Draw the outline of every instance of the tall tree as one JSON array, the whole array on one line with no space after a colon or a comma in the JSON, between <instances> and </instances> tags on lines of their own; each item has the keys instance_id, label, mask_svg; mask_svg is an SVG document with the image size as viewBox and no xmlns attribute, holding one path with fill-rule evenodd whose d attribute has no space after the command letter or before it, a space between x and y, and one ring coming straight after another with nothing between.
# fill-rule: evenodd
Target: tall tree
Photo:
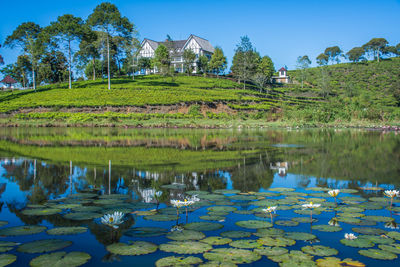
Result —
<instances>
[{"instance_id":1,"label":"tall tree","mask_svg":"<svg viewBox=\"0 0 400 267\"><path fill-rule=\"evenodd\" d=\"M363 45L363 48L369 53L374 55L374 59L375 57L379 63L380 59L380 58L383 53L384 52L387 45L388 45L388 41L384 38L373 38L367 43Z\"/></svg>"},{"instance_id":2,"label":"tall tree","mask_svg":"<svg viewBox=\"0 0 400 267\"><path fill-rule=\"evenodd\" d=\"M162 44L160 44L155 51L154 58L153 57L154 64L163 75L165 76L169 73L170 69L171 61L169 52L167 49L167 47Z\"/></svg>"},{"instance_id":3,"label":"tall tree","mask_svg":"<svg viewBox=\"0 0 400 267\"><path fill-rule=\"evenodd\" d=\"M325 49L324 54L328 56L329 60L333 62L334 61L336 61L337 64L340 63L340 56L342 56L342 50L337 46L333 46Z\"/></svg>"},{"instance_id":4,"label":"tall tree","mask_svg":"<svg viewBox=\"0 0 400 267\"><path fill-rule=\"evenodd\" d=\"M216 46L213 54L209 63L209 67L212 71L214 73L218 76L226 69L227 65L227 60L225 56L224 55L222 48Z\"/></svg>"},{"instance_id":5,"label":"tall tree","mask_svg":"<svg viewBox=\"0 0 400 267\"><path fill-rule=\"evenodd\" d=\"M209 60L207 56L203 55L199 57L197 62L198 68L200 71L200 72L204 74L205 77L206 75L209 70Z\"/></svg>"},{"instance_id":6,"label":"tall tree","mask_svg":"<svg viewBox=\"0 0 400 267\"><path fill-rule=\"evenodd\" d=\"M131 39L134 32L134 26L127 17L122 17L120 12L117 7L113 4L106 2L102 3L95 8L93 12L88 18L88 25L92 26L96 31L96 29L103 32L106 38L107 52L107 60L108 68L107 66L108 82L108 89L111 90L110 63L110 37L116 36L120 36L129 40Z\"/></svg>"},{"instance_id":7,"label":"tall tree","mask_svg":"<svg viewBox=\"0 0 400 267\"><path fill-rule=\"evenodd\" d=\"M274 74L275 70L274 65L270 57L266 56L263 56L259 61L256 72L252 79L255 84L259 87L261 93L262 89L266 86L266 84L270 82L273 74Z\"/></svg>"},{"instance_id":8,"label":"tall tree","mask_svg":"<svg viewBox=\"0 0 400 267\"><path fill-rule=\"evenodd\" d=\"M183 53L183 63L185 70L189 76L193 71L194 67L194 64L196 60L196 54L190 49L185 49Z\"/></svg>"},{"instance_id":9,"label":"tall tree","mask_svg":"<svg viewBox=\"0 0 400 267\"><path fill-rule=\"evenodd\" d=\"M80 62L83 66L82 68L87 68L89 62L91 61L92 73L88 76L89 72L85 70L85 74L88 79L91 75L93 80L97 79L96 78L96 61L100 56L99 50L100 42L98 35L95 31L93 31L88 27L84 27L84 33L82 37L81 41L79 45L79 49L76 53L75 56L78 62Z\"/></svg>"},{"instance_id":10,"label":"tall tree","mask_svg":"<svg viewBox=\"0 0 400 267\"><path fill-rule=\"evenodd\" d=\"M84 23L82 19L69 14L57 17L57 21L51 23L48 29L53 40L59 45L66 56L68 61L69 81L69 89L73 88L72 87L72 69L74 52L73 49L73 43L82 39L85 33L84 28Z\"/></svg>"},{"instance_id":11,"label":"tall tree","mask_svg":"<svg viewBox=\"0 0 400 267\"><path fill-rule=\"evenodd\" d=\"M35 72L38 66L41 56L45 49L44 42L45 44L46 37L44 33L42 33L42 28L38 25L32 22L25 22L18 26L13 32L13 33L6 38L4 45L8 47L13 48L17 46L29 57L30 62L32 66L32 80L34 90L36 91L36 78Z\"/></svg>"},{"instance_id":12,"label":"tall tree","mask_svg":"<svg viewBox=\"0 0 400 267\"><path fill-rule=\"evenodd\" d=\"M311 63L311 61L307 55L303 55L305 56L299 56L297 59L296 66L299 70L300 68L301 78L301 87L303 88L304 81L306 76L306 71L309 67Z\"/></svg>"},{"instance_id":13,"label":"tall tree","mask_svg":"<svg viewBox=\"0 0 400 267\"><path fill-rule=\"evenodd\" d=\"M248 36L243 36L235 51L235 55L234 55L231 69L234 74L239 79L239 83L242 80L244 84L244 90L246 85L246 80L249 80L256 72L260 56L255 50L252 45Z\"/></svg>"},{"instance_id":14,"label":"tall tree","mask_svg":"<svg viewBox=\"0 0 400 267\"><path fill-rule=\"evenodd\" d=\"M318 65L323 66L328 64L329 58L326 54L322 53L320 54L316 57L316 61Z\"/></svg>"},{"instance_id":15,"label":"tall tree","mask_svg":"<svg viewBox=\"0 0 400 267\"><path fill-rule=\"evenodd\" d=\"M69 71L69 63L67 57L62 52L53 50L44 54L42 59L38 67L38 81L48 83L59 83L64 82L68 79L70 74Z\"/></svg>"},{"instance_id":16,"label":"tall tree","mask_svg":"<svg viewBox=\"0 0 400 267\"><path fill-rule=\"evenodd\" d=\"M1 54L0 57L0 65L3 65L4 64L4 60ZM0 47L1 49L1 45L0 43Z\"/></svg>"},{"instance_id":17,"label":"tall tree","mask_svg":"<svg viewBox=\"0 0 400 267\"><path fill-rule=\"evenodd\" d=\"M363 59L364 57L362 56L366 53L365 52L364 48L360 47L355 47L346 53L346 54L349 60L353 62L357 62Z\"/></svg>"}]
</instances>

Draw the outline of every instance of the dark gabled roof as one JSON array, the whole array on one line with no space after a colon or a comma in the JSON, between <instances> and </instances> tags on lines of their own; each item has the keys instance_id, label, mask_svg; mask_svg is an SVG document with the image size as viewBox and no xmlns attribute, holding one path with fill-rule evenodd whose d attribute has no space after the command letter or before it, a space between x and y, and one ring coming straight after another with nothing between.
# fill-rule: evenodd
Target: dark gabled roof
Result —
<instances>
[{"instance_id":1,"label":"dark gabled roof","mask_svg":"<svg viewBox=\"0 0 400 267\"><path fill-rule=\"evenodd\" d=\"M187 42L191 39L191 37L195 39L198 44L199 44L202 49L209 52L214 53L214 48L209 41L205 39L192 34L191 34L188 39Z\"/></svg>"},{"instance_id":2,"label":"dark gabled roof","mask_svg":"<svg viewBox=\"0 0 400 267\"><path fill-rule=\"evenodd\" d=\"M182 49L185 44L187 40L177 40L175 41L169 41L159 42L157 43L162 44L168 48L168 47L174 49L174 50L181 49Z\"/></svg>"},{"instance_id":3,"label":"dark gabled roof","mask_svg":"<svg viewBox=\"0 0 400 267\"><path fill-rule=\"evenodd\" d=\"M203 38L191 34L188 39L184 40L178 40L159 42L151 40L152 39L145 38L142 43L142 47L147 41L151 47L155 50L157 49L158 45L162 44L167 47L171 48L174 50L178 50L182 51L183 49L190 40L192 38L196 40L196 41L200 46L203 50L213 53L214 52L214 48L209 41Z\"/></svg>"},{"instance_id":4,"label":"dark gabled roof","mask_svg":"<svg viewBox=\"0 0 400 267\"><path fill-rule=\"evenodd\" d=\"M155 50L156 50L159 44L159 43L153 40L145 38L143 41L141 46L143 47L143 46L146 42L147 41L151 47Z\"/></svg>"},{"instance_id":5,"label":"dark gabled roof","mask_svg":"<svg viewBox=\"0 0 400 267\"><path fill-rule=\"evenodd\" d=\"M10 76L8 75L1 81L0 82L7 84L13 84L18 82Z\"/></svg>"},{"instance_id":6,"label":"dark gabled roof","mask_svg":"<svg viewBox=\"0 0 400 267\"><path fill-rule=\"evenodd\" d=\"M279 68L279 71L287 71L283 66L280 70Z\"/></svg>"}]
</instances>

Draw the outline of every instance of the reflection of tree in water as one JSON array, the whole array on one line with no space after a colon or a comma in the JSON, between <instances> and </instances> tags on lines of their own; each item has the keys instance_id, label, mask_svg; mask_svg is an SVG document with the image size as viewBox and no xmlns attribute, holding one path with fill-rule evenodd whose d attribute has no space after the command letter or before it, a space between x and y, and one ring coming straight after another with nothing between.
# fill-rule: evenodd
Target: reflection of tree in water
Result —
<instances>
[{"instance_id":1,"label":"reflection of tree in water","mask_svg":"<svg viewBox=\"0 0 400 267\"><path fill-rule=\"evenodd\" d=\"M21 203L15 202L9 202L11 203L7 203L7 207L11 213L14 213L21 221L27 225L36 225L42 222L44 218L42 217L44 216L29 216L22 214L23 206Z\"/></svg>"}]
</instances>

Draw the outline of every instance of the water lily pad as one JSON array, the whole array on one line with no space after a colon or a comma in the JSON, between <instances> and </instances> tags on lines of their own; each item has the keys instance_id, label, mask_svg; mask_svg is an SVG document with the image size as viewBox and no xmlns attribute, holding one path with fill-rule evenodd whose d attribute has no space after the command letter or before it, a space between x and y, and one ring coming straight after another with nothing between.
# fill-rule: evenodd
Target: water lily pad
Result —
<instances>
[{"instance_id":1,"label":"water lily pad","mask_svg":"<svg viewBox=\"0 0 400 267\"><path fill-rule=\"evenodd\" d=\"M260 220L248 220L246 221L238 221L235 223L237 226L249 229L253 229L264 228L272 227L272 224L268 222Z\"/></svg>"},{"instance_id":2,"label":"water lily pad","mask_svg":"<svg viewBox=\"0 0 400 267\"><path fill-rule=\"evenodd\" d=\"M199 191L186 191L185 194L193 196L194 195L201 195L208 194L210 193L206 191L202 191L198 190Z\"/></svg>"},{"instance_id":3,"label":"water lily pad","mask_svg":"<svg viewBox=\"0 0 400 267\"><path fill-rule=\"evenodd\" d=\"M387 235L388 236L396 240L400 240L400 232L390 231L392 232L388 232Z\"/></svg>"},{"instance_id":4,"label":"water lily pad","mask_svg":"<svg viewBox=\"0 0 400 267\"><path fill-rule=\"evenodd\" d=\"M255 233L252 234L259 237L272 236L282 236L284 234L284 230L275 228L261 228L256 230L258 231Z\"/></svg>"},{"instance_id":5,"label":"water lily pad","mask_svg":"<svg viewBox=\"0 0 400 267\"><path fill-rule=\"evenodd\" d=\"M200 266L198 267L237 267L238 265L234 264L236 263L228 262L211 261L207 261L206 263L198 265Z\"/></svg>"},{"instance_id":6,"label":"water lily pad","mask_svg":"<svg viewBox=\"0 0 400 267\"><path fill-rule=\"evenodd\" d=\"M199 264L203 262L203 260L197 257L190 256L188 257L179 257L172 256L168 257L162 258L158 260L155 262L156 267L162 267L181 266L190 266Z\"/></svg>"},{"instance_id":7,"label":"water lily pad","mask_svg":"<svg viewBox=\"0 0 400 267\"><path fill-rule=\"evenodd\" d=\"M206 215L198 217L202 220L213 221L224 221L225 219L225 217L221 216L209 215Z\"/></svg>"},{"instance_id":8,"label":"water lily pad","mask_svg":"<svg viewBox=\"0 0 400 267\"><path fill-rule=\"evenodd\" d=\"M378 245L378 246L380 249L388 251L396 254L400 254L400 244L396 243L390 245L382 244Z\"/></svg>"},{"instance_id":9,"label":"water lily pad","mask_svg":"<svg viewBox=\"0 0 400 267\"><path fill-rule=\"evenodd\" d=\"M6 266L16 261L17 257L15 255L11 254L0 254L0 265L1 267Z\"/></svg>"},{"instance_id":10,"label":"water lily pad","mask_svg":"<svg viewBox=\"0 0 400 267\"><path fill-rule=\"evenodd\" d=\"M127 199L131 196L128 195L120 194L112 194L108 195L103 195L99 196L99 199Z\"/></svg>"},{"instance_id":11,"label":"water lily pad","mask_svg":"<svg viewBox=\"0 0 400 267\"><path fill-rule=\"evenodd\" d=\"M45 231L47 228L43 226L29 225L25 225L27 226L21 226L11 227L0 229L0 236L12 236L29 235L36 234Z\"/></svg>"},{"instance_id":12,"label":"water lily pad","mask_svg":"<svg viewBox=\"0 0 400 267\"><path fill-rule=\"evenodd\" d=\"M259 255L270 256L277 256L282 255L288 253L288 251L286 248L280 247L262 247L254 249L254 252L258 253Z\"/></svg>"},{"instance_id":13,"label":"water lily pad","mask_svg":"<svg viewBox=\"0 0 400 267\"><path fill-rule=\"evenodd\" d=\"M167 238L178 241L191 240L199 240L205 238L205 235L201 232L193 230L184 230L180 231L177 231L171 232L166 235Z\"/></svg>"},{"instance_id":14,"label":"water lily pad","mask_svg":"<svg viewBox=\"0 0 400 267\"><path fill-rule=\"evenodd\" d=\"M63 204L58 204L50 206L53 208L60 209L72 209L80 207L82 207L82 205L80 204L65 203Z\"/></svg>"},{"instance_id":15,"label":"water lily pad","mask_svg":"<svg viewBox=\"0 0 400 267\"><path fill-rule=\"evenodd\" d=\"M364 267L366 265L358 261L355 261L351 259L347 258L343 260L340 259L335 257L326 257L324 258L315 260L318 266L319 267Z\"/></svg>"},{"instance_id":16,"label":"water lily pad","mask_svg":"<svg viewBox=\"0 0 400 267\"><path fill-rule=\"evenodd\" d=\"M257 240L246 239L242 239L240 240L236 240L230 243L229 245L232 247L246 249L251 249L260 247L264 244L258 242Z\"/></svg>"},{"instance_id":17,"label":"water lily pad","mask_svg":"<svg viewBox=\"0 0 400 267\"><path fill-rule=\"evenodd\" d=\"M137 227L129 229L123 233L124 235L132 237L153 237L160 236L164 235L168 233L168 230L164 228L154 227Z\"/></svg>"},{"instance_id":18,"label":"water lily pad","mask_svg":"<svg viewBox=\"0 0 400 267\"><path fill-rule=\"evenodd\" d=\"M270 197L277 197L281 195L280 193L268 192L255 192L256 197L257 196Z\"/></svg>"},{"instance_id":19,"label":"water lily pad","mask_svg":"<svg viewBox=\"0 0 400 267\"><path fill-rule=\"evenodd\" d=\"M201 240L199 241L202 242L212 245L224 245L229 243L232 242L232 239L224 237L215 236L211 236Z\"/></svg>"},{"instance_id":20,"label":"water lily pad","mask_svg":"<svg viewBox=\"0 0 400 267\"><path fill-rule=\"evenodd\" d=\"M350 193L348 194L358 193L358 190L356 189L349 189L343 188L345 189L341 189L339 190L343 193Z\"/></svg>"},{"instance_id":21,"label":"water lily pad","mask_svg":"<svg viewBox=\"0 0 400 267\"><path fill-rule=\"evenodd\" d=\"M295 189L291 188L285 188L277 187L275 188L269 188L270 191L281 192L288 192L295 191Z\"/></svg>"},{"instance_id":22,"label":"water lily pad","mask_svg":"<svg viewBox=\"0 0 400 267\"><path fill-rule=\"evenodd\" d=\"M80 198L93 198L98 197L98 195L93 193L76 193L78 194L74 194L68 197L73 199Z\"/></svg>"},{"instance_id":23,"label":"water lily pad","mask_svg":"<svg viewBox=\"0 0 400 267\"><path fill-rule=\"evenodd\" d=\"M6 252L11 250L16 246L20 245L20 243L4 241L0 241L0 251L1 253Z\"/></svg>"},{"instance_id":24,"label":"water lily pad","mask_svg":"<svg viewBox=\"0 0 400 267\"><path fill-rule=\"evenodd\" d=\"M258 254L249 250L232 248L217 248L203 254L204 258L208 259L209 260L223 262L231 262L237 264L251 263L260 259L262 257Z\"/></svg>"},{"instance_id":25,"label":"water lily pad","mask_svg":"<svg viewBox=\"0 0 400 267\"><path fill-rule=\"evenodd\" d=\"M30 261L30 266L35 267L60 266L70 266L68 267L80 266L84 264L89 261L92 257L88 254L83 252L53 252L55 253L46 254L39 256Z\"/></svg>"},{"instance_id":26,"label":"water lily pad","mask_svg":"<svg viewBox=\"0 0 400 267\"><path fill-rule=\"evenodd\" d=\"M361 255L375 259L386 260L392 260L397 258L397 255L393 253L386 250L378 249L370 249L366 250L360 250L358 251Z\"/></svg>"},{"instance_id":27,"label":"water lily pad","mask_svg":"<svg viewBox=\"0 0 400 267\"><path fill-rule=\"evenodd\" d=\"M241 201L249 201L257 199L257 197L256 196L246 195L235 195L227 197L232 200Z\"/></svg>"},{"instance_id":28,"label":"water lily pad","mask_svg":"<svg viewBox=\"0 0 400 267\"><path fill-rule=\"evenodd\" d=\"M110 245L106 247L107 251L108 251L114 254L121 255L140 255L149 254L154 252L157 250L158 246L152 243L144 241L138 241L134 242L130 243L132 244L120 243L115 243Z\"/></svg>"},{"instance_id":29,"label":"water lily pad","mask_svg":"<svg viewBox=\"0 0 400 267\"><path fill-rule=\"evenodd\" d=\"M61 212L62 211L61 209L53 208L37 208L35 209L26 209L22 211L22 214L29 216L42 216L53 215Z\"/></svg>"},{"instance_id":30,"label":"water lily pad","mask_svg":"<svg viewBox=\"0 0 400 267\"><path fill-rule=\"evenodd\" d=\"M352 206L340 206L335 208L336 211L341 211L345 213L360 213L365 211L365 208L358 207ZM360 204L359 206L362 205L364 204Z\"/></svg>"},{"instance_id":31,"label":"water lily pad","mask_svg":"<svg viewBox=\"0 0 400 267\"><path fill-rule=\"evenodd\" d=\"M339 199L343 201L343 202L350 203L357 203L366 201L368 200L362 197L349 196L347 197L340 197Z\"/></svg>"},{"instance_id":32,"label":"water lily pad","mask_svg":"<svg viewBox=\"0 0 400 267\"><path fill-rule=\"evenodd\" d=\"M222 200L226 198L224 195L220 194L205 194L197 196L201 199L214 201L217 200Z\"/></svg>"},{"instance_id":33,"label":"water lily pad","mask_svg":"<svg viewBox=\"0 0 400 267\"><path fill-rule=\"evenodd\" d=\"M219 211L211 211L207 213L208 215L213 216L224 216L229 215L229 212Z\"/></svg>"},{"instance_id":34,"label":"water lily pad","mask_svg":"<svg viewBox=\"0 0 400 267\"><path fill-rule=\"evenodd\" d=\"M355 218L359 217L358 218L366 216L365 215L365 214L353 212L352 213L348 212L344 212L346 213L339 213L336 215L343 217L350 217Z\"/></svg>"},{"instance_id":35,"label":"water lily pad","mask_svg":"<svg viewBox=\"0 0 400 267\"><path fill-rule=\"evenodd\" d=\"M365 216L364 219L367 220L378 222L390 222L394 220L393 218L385 216L381 216L367 215L369 216Z\"/></svg>"},{"instance_id":36,"label":"water lily pad","mask_svg":"<svg viewBox=\"0 0 400 267\"><path fill-rule=\"evenodd\" d=\"M297 242L294 240L289 238L277 236L265 236L257 240L259 242L266 246L273 246L282 247L291 246L295 244Z\"/></svg>"},{"instance_id":37,"label":"water lily pad","mask_svg":"<svg viewBox=\"0 0 400 267\"><path fill-rule=\"evenodd\" d=\"M351 231L358 233L368 235L378 235L385 234L388 232L382 229L369 227L355 227L351 229L353 230Z\"/></svg>"},{"instance_id":38,"label":"water lily pad","mask_svg":"<svg viewBox=\"0 0 400 267\"><path fill-rule=\"evenodd\" d=\"M311 218L309 217L295 217L290 220L296 221L300 223L311 223ZM315 218L312 218L312 221L313 223L319 221Z\"/></svg>"},{"instance_id":39,"label":"water lily pad","mask_svg":"<svg viewBox=\"0 0 400 267\"><path fill-rule=\"evenodd\" d=\"M237 210L237 208L228 206L214 206L207 208L207 210L215 212L231 212Z\"/></svg>"},{"instance_id":40,"label":"water lily pad","mask_svg":"<svg viewBox=\"0 0 400 267\"><path fill-rule=\"evenodd\" d=\"M278 220L274 222L276 225L283 226L291 227L299 225L299 222L294 221L290 220Z\"/></svg>"},{"instance_id":41,"label":"water lily pad","mask_svg":"<svg viewBox=\"0 0 400 267\"><path fill-rule=\"evenodd\" d=\"M295 250L293 250L288 253L277 256L273 256L267 257L271 260L275 262L279 262L281 263L286 262L286 264L287 264L291 263L291 266L309 266L312 261L313 257L313 256L307 254L301 251ZM312 263L311 264L313 267ZM290 265L286 265L289 266L290 266Z\"/></svg>"},{"instance_id":42,"label":"water lily pad","mask_svg":"<svg viewBox=\"0 0 400 267\"><path fill-rule=\"evenodd\" d=\"M70 241L58 239L46 239L44 240L40 240L27 243L23 244L22 245L18 247L17 251L27 253L42 253L49 252L57 250L62 249L71 245L72 245L72 242Z\"/></svg>"},{"instance_id":43,"label":"water lily pad","mask_svg":"<svg viewBox=\"0 0 400 267\"><path fill-rule=\"evenodd\" d=\"M357 224L361 222L361 220L357 218L347 217L337 217L337 219L340 223L341 222L349 224Z\"/></svg>"},{"instance_id":44,"label":"water lily pad","mask_svg":"<svg viewBox=\"0 0 400 267\"><path fill-rule=\"evenodd\" d=\"M251 235L251 233L250 232L242 231L226 231L219 234L223 237L232 238L241 238L250 237Z\"/></svg>"},{"instance_id":45,"label":"water lily pad","mask_svg":"<svg viewBox=\"0 0 400 267\"><path fill-rule=\"evenodd\" d=\"M109 198L111 199L101 199L95 200L94 199L93 204L100 205L115 205L122 204L123 202L123 200L119 199Z\"/></svg>"},{"instance_id":46,"label":"water lily pad","mask_svg":"<svg viewBox=\"0 0 400 267\"><path fill-rule=\"evenodd\" d=\"M342 230L342 228L338 226L328 225L313 225L312 228L314 230L316 230L324 232L338 232Z\"/></svg>"},{"instance_id":47,"label":"water lily pad","mask_svg":"<svg viewBox=\"0 0 400 267\"><path fill-rule=\"evenodd\" d=\"M383 208L383 204L386 205L386 202L385 204L380 202L363 202L365 203L358 204L358 205L359 208L363 208L369 210L379 210Z\"/></svg>"},{"instance_id":48,"label":"water lily pad","mask_svg":"<svg viewBox=\"0 0 400 267\"><path fill-rule=\"evenodd\" d=\"M343 245L352 247L363 248L367 248L374 247L375 245L373 242L365 238L359 237L356 239L351 240L347 239L341 239L340 241Z\"/></svg>"},{"instance_id":49,"label":"water lily pad","mask_svg":"<svg viewBox=\"0 0 400 267\"><path fill-rule=\"evenodd\" d=\"M212 231L217 230L223 228L223 225L218 223L206 222L195 222L184 225L184 228L189 230L206 231Z\"/></svg>"},{"instance_id":50,"label":"water lily pad","mask_svg":"<svg viewBox=\"0 0 400 267\"><path fill-rule=\"evenodd\" d=\"M266 200L253 201L251 204L255 206L258 206L264 208L269 206L273 206L276 205L277 201L278 200L270 199L264 199Z\"/></svg>"},{"instance_id":51,"label":"water lily pad","mask_svg":"<svg viewBox=\"0 0 400 267\"><path fill-rule=\"evenodd\" d=\"M95 206L79 206L72 208L72 211L77 212L86 212L84 213L91 212L97 212L103 209L101 208L103 207Z\"/></svg>"},{"instance_id":52,"label":"water lily pad","mask_svg":"<svg viewBox=\"0 0 400 267\"><path fill-rule=\"evenodd\" d=\"M176 215L160 214L155 214L157 215L153 215L145 216L144 218L145 220L160 221L173 221L177 220L177 216Z\"/></svg>"},{"instance_id":53,"label":"water lily pad","mask_svg":"<svg viewBox=\"0 0 400 267\"><path fill-rule=\"evenodd\" d=\"M312 240L316 238L316 236L312 234L303 232L286 232L285 235L288 238L296 240L304 240L302 241Z\"/></svg>"},{"instance_id":54,"label":"water lily pad","mask_svg":"<svg viewBox=\"0 0 400 267\"><path fill-rule=\"evenodd\" d=\"M170 241L172 242L165 243L160 245L160 250L167 252L171 252L181 254L194 254L203 253L212 249L212 246L208 244L200 242L192 241Z\"/></svg>"},{"instance_id":55,"label":"water lily pad","mask_svg":"<svg viewBox=\"0 0 400 267\"><path fill-rule=\"evenodd\" d=\"M83 233L87 231L87 228L85 227L57 227L59 228L54 228L47 231L47 234L52 235L68 235L79 234Z\"/></svg>"},{"instance_id":56,"label":"water lily pad","mask_svg":"<svg viewBox=\"0 0 400 267\"><path fill-rule=\"evenodd\" d=\"M63 216L65 219L81 221L90 220L97 218L99 218L103 215L99 213L87 212L72 212L67 214L66 214Z\"/></svg>"},{"instance_id":57,"label":"water lily pad","mask_svg":"<svg viewBox=\"0 0 400 267\"><path fill-rule=\"evenodd\" d=\"M0 227L7 225L9 223L6 221L0 221Z\"/></svg>"},{"instance_id":58,"label":"water lily pad","mask_svg":"<svg viewBox=\"0 0 400 267\"><path fill-rule=\"evenodd\" d=\"M240 190L228 189L221 189L217 190L214 190L213 193L222 194L235 194L240 193Z\"/></svg>"},{"instance_id":59,"label":"water lily pad","mask_svg":"<svg viewBox=\"0 0 400 267\"><path fill-rule=\"evenodd\" d=\"M384 235L380 236L376 235L361 235L363 236L359 236L359 238L365 238L376 244L391 244L395 242L395 240L391 238Z\"/></svg>"},{"instance_id":60,"label":"water lily pad","mask_svg":"<svg viewBox=\"0 0 400 267\"><path fill-rule=\"evenodd\" d=\"M316 245L312 246L306 246L301 248L302 251L309 254L317 256L331 256L336 255L338 254L338 250L325 246L319 245Z\"/></svg>"},{"instance_id":61,"label":"water lily pad","mask_svg":"<svg viewBox=\"0 0 400 267\"><path fill-rule=\"evenodd\" d=\"M299 210L295 210L292 212L294 212L301 215L311 215L311 213L314 215L320 215L321 213L321 211L317 210L312 210L314 211L303 209Z\"/></svg>"}]
</instances>

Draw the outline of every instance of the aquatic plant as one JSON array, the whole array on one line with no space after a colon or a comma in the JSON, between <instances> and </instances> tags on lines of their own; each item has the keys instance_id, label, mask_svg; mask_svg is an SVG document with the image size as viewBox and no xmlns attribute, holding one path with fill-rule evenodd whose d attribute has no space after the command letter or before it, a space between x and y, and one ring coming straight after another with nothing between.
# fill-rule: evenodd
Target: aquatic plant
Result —
<instances>
[{"instance_id":1,"label":"aquatic plant","mask_svg":"<svg viewBox=\"0 0 400 267\"><path fill-rule=\"evenodd\" d=\"M303 209L310 209L310 212L311 224L313 221L312 217L313 213L313 209L317 208L321 206L321 204L315 204L312 202L305 204L302 205Z\"/></svg>"},{"instance_id":2,"label":"aquatic plant","mask_svg":"<svg viewBox=\"0 0 400 267\"><path fill-rule=\"evenodd\" d=\"M335 203L337 206L337 197L340 192L340 191L339 189L336 189L328 191L328 194L333 197L334 197Z\"/></svg>"},{"instance_id":3,"label":"aquatic plant","mask_svg":"<svg viewBox=\"0 0 400 267\"><path fill-rule=\"evenodd\" d=\"M101 220L102 223L109 226L115 228L113 229L117 229L122 222L123 224L123 220L124 214L121 212L115 212L112 214L107 214L102 217Z\"/></svg>"},{"instance_id":4,"label":"aquatic plant","mask_svg":"<svg viewBox=\"0 0 400 267\"><path fill-rule=\"evenodd\" d=\"M334 226L337 227L335 226L339 227L340 225L337 217L333 217L328 223L330 226Z\"/></svg>"},{"instance_id":5,"label":"aquatic plant","mask_svg":"<svg viewBox=\"0 0 400 267\"><path fill-rule=\"evenodd\" d=\"M352 240L357 239L357 236L352 233L347 233L346 232L345 237L347 240Z\"/></svg>"},{"instance_id":6,"label":"aquatic plant","mask_svg":"<svg viewBox=\"0 0 400 267\"><path fill-rule=\"evenodd\" d=\"M398 190L385 190L384 193L384 195L390 198L391 199L390 204L390 210L392 207L394 197L400 196L400 194Z\"/></svg>"},{"instance_id":7,"label":"aquatic plant","mask_svg":"<svg viewBox=\"0 0 400 267\"><path fill-rule=\"evenodd\" d=\"M385 228L394 229L392 230L396 229L400 229L399 228L398 224L394 221L389 222L385 223Z\"/></svg>"},{"instance_id":8,"label":"aquatic plant","mask_svg":"<svg viewBox=\"0 0 400 267\"><path fill-rule=\"evenodd\" d=\"M277 206L271 206L273 207L269 207L266 209L262 209L265 213L269 214L271 219L271 223L273 224L273 217L272 213L276 213Z\"/></svg>"}]
</instances>

